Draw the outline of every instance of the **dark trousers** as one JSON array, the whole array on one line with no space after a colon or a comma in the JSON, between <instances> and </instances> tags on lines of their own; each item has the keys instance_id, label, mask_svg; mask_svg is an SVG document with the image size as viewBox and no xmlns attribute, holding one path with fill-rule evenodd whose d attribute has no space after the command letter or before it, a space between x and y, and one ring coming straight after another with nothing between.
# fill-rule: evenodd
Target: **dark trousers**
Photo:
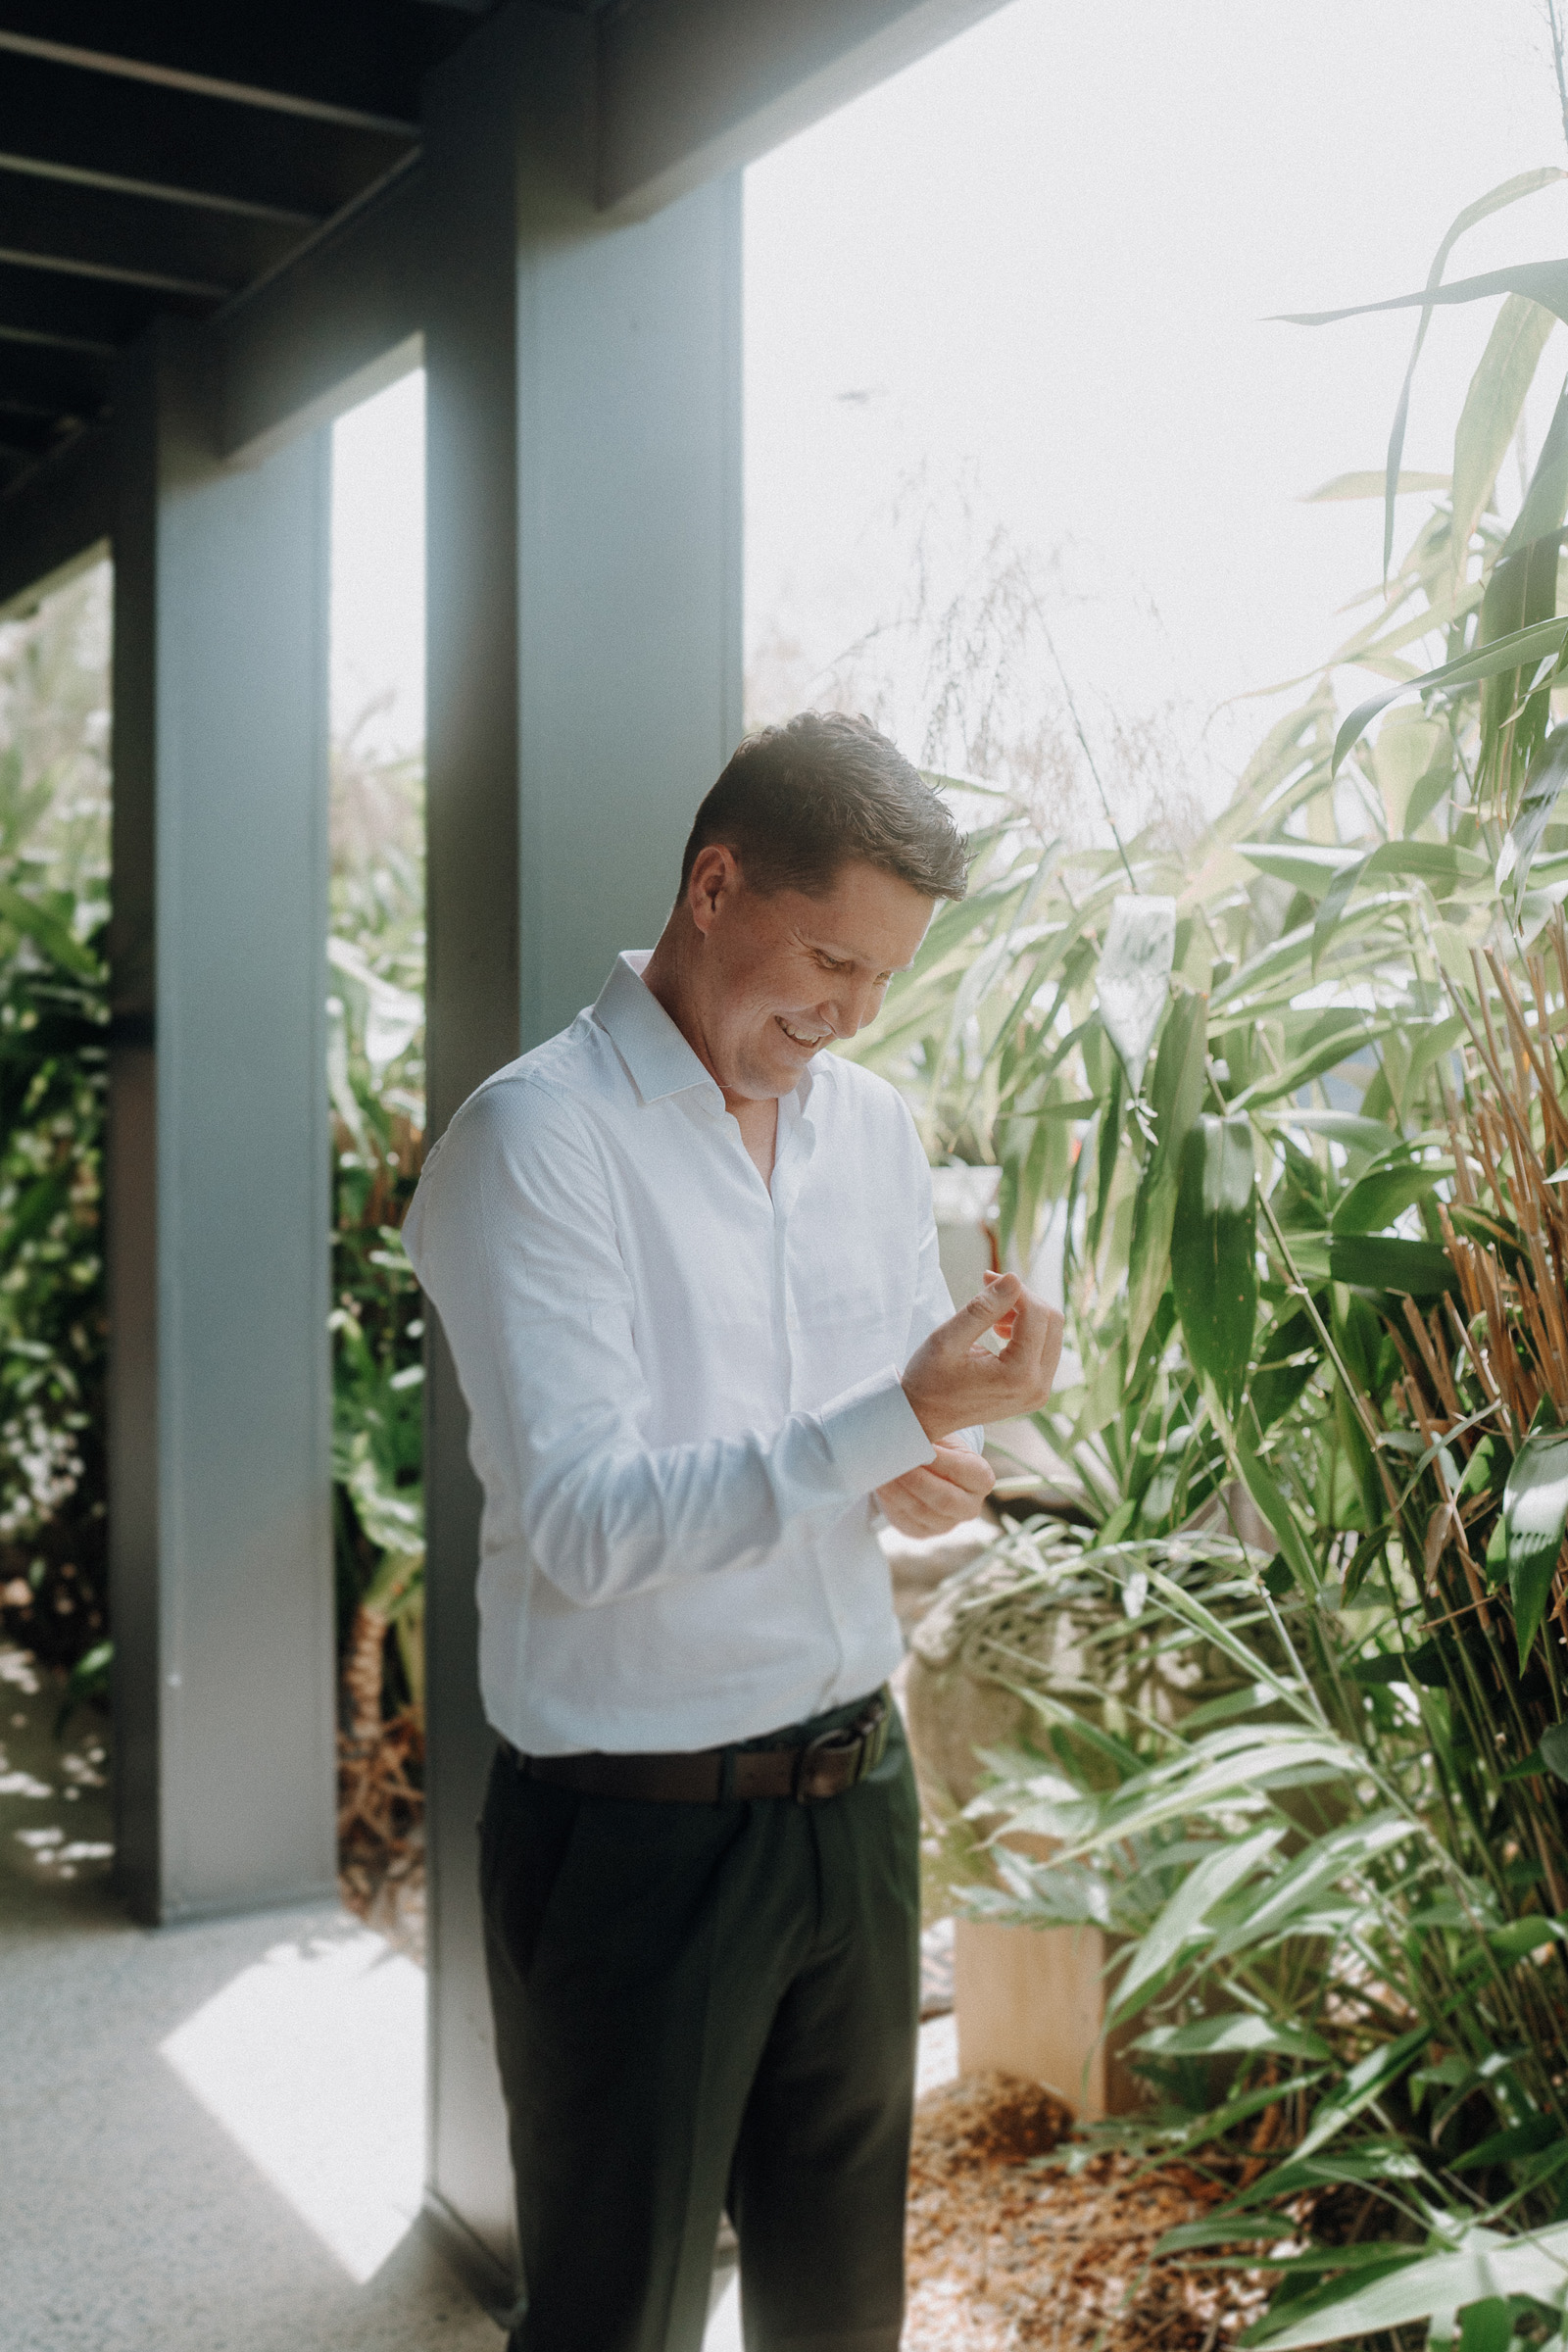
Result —
<instances>
[{"instance_id":1,"label":"dark trousers","mask_svg":"<svg viewBox=\"0 0 1568 2352\"><path fill-rule=\"evenodd\" d=\"M511 2352L700 2352L721 2209L729 2212L740 2241L742 2312L747 2352L896 2352L902 2323L904 2216L918 2009L918 1803L898 1719L876 1771L842 1796L808 1806L781 1799L704 1805L589 1797L522 1776L503 1752L493 1769L481 1831L481 1884L499 2063L509 2109L526 2306L510 2338ZM857 1711L847 1707L819 1720L825 1729Z\"/></svg>"}]
</instances>

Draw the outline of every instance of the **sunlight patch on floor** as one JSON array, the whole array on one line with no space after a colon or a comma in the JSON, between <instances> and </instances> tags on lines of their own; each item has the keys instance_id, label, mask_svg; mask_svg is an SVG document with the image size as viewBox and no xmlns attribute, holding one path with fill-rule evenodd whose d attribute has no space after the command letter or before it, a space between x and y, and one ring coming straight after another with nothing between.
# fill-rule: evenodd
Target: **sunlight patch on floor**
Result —
<instances>
[{"instance_id":1,"label":"sunlight patch on floor","mask_svg":"<svg viewBox=\"0 0 1568 2352\"><path fill-rule=\"evenodd\" d=\"M425 1980L421 1971L370 1933L357 1931L276 1945L211 1998L162 2043L161 2054L210 2114L359 2284L368 2280L410 2230L419 2210L423 2176Z\"/></svg>"},{"instance_id":2,"label":"sunlight patch on floor","mask_svg":"<svg viewBox=\"0 0 1568 2352\"><path fill-rule=\"evenodd\" d=\"M728 2279L711 2308L705 2334L703 2352L743 2352L738 2270L731 2270Z\"/></svg>"}]
</instances>

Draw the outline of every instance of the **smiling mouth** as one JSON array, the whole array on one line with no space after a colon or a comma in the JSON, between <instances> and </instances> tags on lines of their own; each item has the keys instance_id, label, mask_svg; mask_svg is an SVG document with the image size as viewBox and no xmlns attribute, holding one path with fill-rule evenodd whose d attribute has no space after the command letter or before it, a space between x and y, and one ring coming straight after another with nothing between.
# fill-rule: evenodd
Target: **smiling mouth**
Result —
<instances>
[{"instance_id":1,"label":"smiling mouth","mask_svg":"<svg viewBox=\"0 0 1568 2352\"><path fill-rule=\"evenodd\" d=\"M815 1035L808 1036L791 1027L781 1016L774 1016L779 1026L788 1039L800 1046L814 1051L827 1042L833 1032L825 1031Z\"/></svg>"}]
</instances>

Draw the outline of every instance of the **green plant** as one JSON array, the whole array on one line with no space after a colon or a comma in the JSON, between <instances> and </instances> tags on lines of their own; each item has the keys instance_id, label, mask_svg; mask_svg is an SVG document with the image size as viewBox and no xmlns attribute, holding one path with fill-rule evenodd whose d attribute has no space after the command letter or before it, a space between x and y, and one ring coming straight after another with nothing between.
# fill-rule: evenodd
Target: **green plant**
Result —
<instances>
[{"instance_id":1,"label":"green plant","mask_svg":"<svg viewBox=\"0 0 1568 2352\"><path fill-rule=\"evenodd\" d=\"M352 1736L364 1746L379 1712L422 1711L422 1326L417 1290L399 1239L402 1217L418 1176L423 1129L423 934L422 780L416 761L379 761L363 752L363 723L337 751L334 775L328 1075L334 1122L333 1248L333 1465L339 1652L344 1663L345 1710Z\"/></svg>"},{"instance_id":2,"label":"green plant","mask_svg":"<svg viewBox=\"0 0 1568 2352\"><path fill-rule=\"evenodd\" d=\"M29 619L0 626L0 1601L13 1628L47 1661L68 1667L103 1653L107 1611L106 1494L103 1420L107 1331L100 1217L107 1081L108 990L102 941L108 908L107 576L100 567L55 593Z\"/></svg>"},{"instance_id":3,"label":"green plant","mask_svg":"<svg viewBox=\"0 0 1568 2352\"><path fill-rule=\"evenodd\" d=\"M1092 1919L1112 1930L1109 2019L1136 2039L1152 2101L1122 2136L1209 2165L1230 2194L1187 2249L1279 2270L1263 2336L1301 2344L1427 2320L1437 2340L1455 2329L1447 2289L1470 2282L1464 2345L1539 2341L1562 2328L1553 2237L1568 2181L1563 1529L1568 1506L1568 1231L1556 1187L1568 1161L1568 950L1555 909L1568 891L1568 833L1556 811L1568 760L1551 721L1564 682L1568 406L1561 401L1513 523L1496 516L1494 488L1552 320L1568 314L1568 264L1440 285L1449 247L1471 222L1562 176L1514 180L1460 217L1413 307L1421 325L1443 302L1506 296L1457 426L1449 477L1402 475L1402 399L1385 475L1345 477L1319 495L1381 497L1391 523L1371 615L1266 738L1194 873L1151 835L1096 851L1041 840L1018 811L993 800L969 902L945 911L861 1053L906 1086L933 1153L999 1162L1005 1245L1027 1266L1053 1225L1062 1241L1074 1364L1042 1428L1085 1530L1016 1535L1004 1548L1018 1617L1049 1613L1063 1577L1102 1579L1143 1625L1151 1660L1200 1644L1228 1656L1236 1687L1185 1713L1147 1708L1089 1719L1045 1642L1017 1642L1011 1671L1041 1729L979 1798L998 1879L973 1899L1015 1919ZM1389 565L1396 496L1436 493L1398 567ZM1369 667L1385 685L1341 720L1334 683L1345 666ZM1011 1841L1054 1840L1049 1864Z\"/></svg>"}]
</instances>

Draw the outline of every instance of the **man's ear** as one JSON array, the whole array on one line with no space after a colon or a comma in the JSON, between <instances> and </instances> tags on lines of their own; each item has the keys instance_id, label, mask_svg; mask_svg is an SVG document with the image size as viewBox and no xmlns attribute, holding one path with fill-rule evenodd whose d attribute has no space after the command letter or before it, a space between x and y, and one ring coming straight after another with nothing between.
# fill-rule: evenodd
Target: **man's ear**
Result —
<instances>
[{"instance_id":1,"label":"man's ear","mask_svg":"<svg viewBox=\"0 0 1568 2352\"><path fill-rule=\"evenodd\" d=\"M724 898L735 896L741 887L740 867L733 852L722 844L709 844L700 851L694 863L686 895L687 908L697 928L705 937L711 931Z\"/></svg>"}]
</instances>

